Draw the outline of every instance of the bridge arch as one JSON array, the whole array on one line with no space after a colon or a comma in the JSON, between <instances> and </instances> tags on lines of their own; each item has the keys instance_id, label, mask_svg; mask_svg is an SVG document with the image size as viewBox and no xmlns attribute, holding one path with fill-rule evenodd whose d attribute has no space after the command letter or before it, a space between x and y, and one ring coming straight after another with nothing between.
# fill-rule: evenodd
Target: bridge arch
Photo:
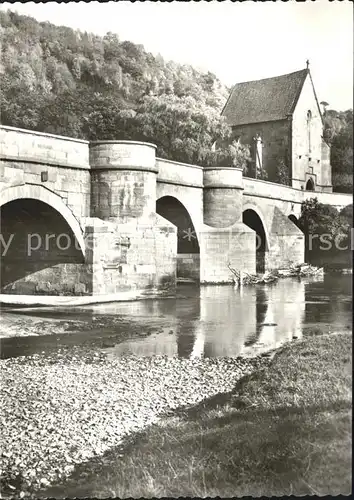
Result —
<instances>
[{"instance_id":1,"label":"bridge arch","mask_svg":"<svg viewBox=\"0 0 354 500\"><path fill-rule=\"evenodd\" d=\"M85 245L82 231L78 221L60 197L43 186L32 184L23 184L7 188L1 192L0 212L1 228L1 293L18 293L22 294L45 293L56 294L71 293L83 275L85 260Z\"/></svg>"},{"instance_id":2,"label":"bridge arch","mask_svg":"<svg viewBox=\"0 0 354 500\"><path fill-rule=\"evenodd\" d=\"M18 185L9 187L1 191L0 207L3 207L4 205L17 200L26 199L30 199L38 201L50 206L53 209L60 214L69 226L73 233L82 251L83 255L85 255L85 243L82 229L79 222L60 196L42 185L25 183L25 184Z\"/></svg>"},{"instance_id":3,"label":"bridge arch","mask_svg":"<svg viewBox=\"0 0 354 500\"><path fill-rule=\"evenodd\" d=\"M243 206L242 222L245 224L256 232L256 270L259 274L265 272L266 265L267 255L269 251L269 236L265 222L264 216L260 210L255 205L251 204L247 204Z\"/></svg>"},{"instance_id":4,"label":"bridge arch","mask_svg":"<svg viewBox=\"0 0 354 500\"><path fill-rule=\"evenodd\" d=\"M293 214L290 214L288 217L289 220L299 228L299 222L298 218Z\"/></svg>"},{"instance_id":5,"label":"bridge arch","mask_svg":"<svg viewBox=\"0 0 354 500\"><path fill-rule=\"evenodd\" d=\"M177 253L199 253L199 246L198 237L191 217L185 206L176 198L172 196L163 196L156 201L156 213L168 220L177 227L178 231L177 234L178 238Z\"/></svg>"},{"instance_id":6,"label":"bridge arch","mask_svg":"<svg viewBox=\"0 0 354 500\"><path fill-rule=\"evenodd\" d=\"M184 205L175 197L168 195L159 198L156 202L156 213L166 219L177 227L177 278L189 278L199 282L200 258L199 259L200 250L198 236L190 214Z\"/></svg>"}]
</instances>

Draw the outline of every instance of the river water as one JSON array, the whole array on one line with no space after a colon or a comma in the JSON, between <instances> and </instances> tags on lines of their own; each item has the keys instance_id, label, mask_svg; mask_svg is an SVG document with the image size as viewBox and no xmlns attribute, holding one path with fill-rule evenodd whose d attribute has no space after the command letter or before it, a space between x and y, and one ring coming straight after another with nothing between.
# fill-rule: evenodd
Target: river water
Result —
<instances>
[{"instance_id":1,"label":"river water","mask_svg":"<svg viewBox=\"0 0 354 500\"><path fill-rule=\"evenodd\" d=\"M209 286L199 287L180 284L176 298L127 302L121 302L66 309L55 308L37 308L17 310L1 308L1 358L50 352L74 346L86 346L104 351L109 356L119 356L131 354L139 356L161 355L187 357L253 356L265 353L290 341L308 335L337 332L351 329L352 303L352 275L326 274L321 280L291 278L283 279L273 284L252 286L236 289L230 286Z\"/></svg>"}]
</instances>

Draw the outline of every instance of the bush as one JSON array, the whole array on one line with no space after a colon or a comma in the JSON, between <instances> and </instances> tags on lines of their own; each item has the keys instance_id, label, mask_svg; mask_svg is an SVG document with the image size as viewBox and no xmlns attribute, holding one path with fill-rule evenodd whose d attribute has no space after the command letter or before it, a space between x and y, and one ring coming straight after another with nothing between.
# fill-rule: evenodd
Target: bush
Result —
<instances>
[{"instance_id":1,"label":"bush","mask_svg":"<svg viewBox=\"0 0 354 500\"><path fill-rule=\"evenodd\" d=\"M286 185L290 185L290 173L289 168L286 164L284 160L285 159L280 159L276 167L276 181L280 184Z\"/></svg>"},{"instance_id":2,"label":"bush","mask_svg":"<svg viewBox=\"0 0 354 500\"><path fill-rule=\"evenodd\" d=\"M340 217L344 220L346 220L351 226L353 222L353 204L350 204L342 209L340 212Z\"/></svg>"},{"instance_id":3,"label":"bush","mask_svg":"<svg viewBox=\"0 0 354 500\"><path fill-rule=\"evenodd\" d=\"M301 211L301 215L299 219L299 226L305 234L305 252L306 260L312 263L316 263L320 258L321 264L328 263L334 260L340 261L344 259L348 261L348 252L343 253L343 250L349 250L349 245L351 233L352 217L353 205L346 207L339 213L337 209L330 205L319 203L317 198L312 198L302 203Z\"/></svg>"},{"instance_id":4,"label":"bush","mask_svg":"<svg viewBox=\"0 0 354 500\"><path fill-rule=\"evenodd\" d=\"M241 144L239 141L234 141L229 145L222 149L218 149L214 151L210 151L205 155L204 166L208 166L235 167L243 169L243 174L247 175L248 170L251 159L249 146Z\"/></svg>"}]
</instances>

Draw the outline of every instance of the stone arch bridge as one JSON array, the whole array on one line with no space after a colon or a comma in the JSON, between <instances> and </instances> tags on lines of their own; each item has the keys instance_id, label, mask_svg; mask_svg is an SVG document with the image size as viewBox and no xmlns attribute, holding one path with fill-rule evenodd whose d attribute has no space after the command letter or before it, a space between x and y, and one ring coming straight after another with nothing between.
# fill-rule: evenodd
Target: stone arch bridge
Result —
<instances>
[{"instance_id":1,"label":"stone arch bridge","mask_svg":"<svg viewBox=\"0 0 354 500\"><path fill-rule=\"evenodd\" d=\"M352 203L351 195L307 191L244 177L238 168L207 168L156 158L154 144L125 141L106 141L92 142L2 126L0 132L1 292L20 294L100 295L115 294L128 290L147 291L174 287L177 276L192 279L201 283L229 283L232 277L229 267L251 273L304 262L304 236L296 225L302 201L315 195L322 202L341 208Z\"/></svg>"}]
</instances>

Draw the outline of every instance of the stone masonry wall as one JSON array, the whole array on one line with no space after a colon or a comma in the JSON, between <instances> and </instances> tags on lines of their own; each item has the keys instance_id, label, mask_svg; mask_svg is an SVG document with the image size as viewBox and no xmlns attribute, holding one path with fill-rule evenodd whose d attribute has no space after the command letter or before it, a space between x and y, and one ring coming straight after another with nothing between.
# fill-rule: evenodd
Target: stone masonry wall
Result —
<instances>
[{"instance_id":1,"label":"stone masonry wall","mask_svg":"<svg viewBox=\"0 0 354 500\"><path fill-rule=\"evenodd\" d=\"M286 269L295 264L299 264L305 262L304 236L293 234L286 234L284 235L271 235L270 240L270 248L269 252L266 252L266 259L265 266L267 271L280 269L282 268Z\"/></svg>"},{"instance_id":2,"label":"stone masonry wall","mask_svg":"<svg viewBox=\"0 0 354 500\"><path fill-rule=\"evenodd\" d=\"M177 241L176 230L174 226L157 215L155 221L151 221L151 225L116 224L98 219L93 219L87 229L90 241L89 250L93 268L93 294L112 294L130 290L150 290L173 289L175 285L176 271L176 257Z\"/></svg>"},{"instance_id":3,"label":"stone masonry wall","mask_svg":"<svg viewBox=\"0 0 354 500\"><path fill-rule=\"evenodd\" d=\"M90 216L91 192L89 166L88 142L69 138L40 133L23 129L0 126L0 190L14 185L26 183L42 185L58 194L69 207L77 218ZM47 172L48 181L41 181L41 172Z\"/></svg>"},{"instance_id":4,"label":"stone masonry wall","mask_svg":"<svg viewBox=\"0 0 354 500\"><path fill-rule=\"evenodd\" d=\"M158 180L156 188L156 201L166 196L170 196L174 198L184 206L192 220L194 228L198 232L203 223L203 189L199 187L189 187L181 186L169 183L163 183Z\"/></svg>"},{"instance_id":5,"label":"stone masonry wall","mask_svg":"<svg viewBox=\"0 0 354 500\"><path fill-rule=\"evenodd\" d=\"M188 254L177 254L177 278L185 278L194 280L196 282L200 282L200 255L195 253Z\"/></svg>"},{"instance_id":6,"label":"stone masonry wall","mask_svg":"<svg viewBox=\"0 0 354 500\"><path fill-rule=\"evenodd\" d=\"M306 194L301 190L296 190L290 187L255 179L244 178L243 207L244 211L246 206L251 203L259 207L261 210L265 207L269 205L277 206L284 214L288 215L292 214L299 218L301 211L301 204Z\"/></svg>"},{"instance_id":7,"label":"stone masonry wall","mask_svg":"<svg viewBox=\"0 0 354 500\"><path fill-rule=\"evenodd\" d=\"M243 184L244 188L243 195L243 209L248 203L252 203L262 209L266 206L276 206L287 216L292 214L299 218L301 211L301 203L307 199L317 197L320 203L329 204L336 207L338 210L352 203L352 197L350 194L338 193L314 192L307 191L256 179L243 178Z\"/></svg>"},{"instance_id":8,"label":"stone masonry wall","mask_svg":"<svg viewBox=\"0 0 354 500\"><path fill-rule=\"evenodd\" d=\"M139 219L148 216L155 211L155 206L156 200L152 195L156 190L156 175L144 171L114 170L101 170L92 172L92 195L91 216L109 220L115 219L125 223L135 219Z\"/></svg>"},{"instance_id":9,"label":"stone masonry wall","mask_svg":"<svg viewBox=\"0 0 354 500\"><path fill-rule=\"evenodd\" d=\"M194 165L186 164L169 160L158 158L156 158L156 164L158 171L158 182L165 183L174 184L178 186L193 187L203 188L203 167Z\"/></svg>"},{"instance_id":10,"label":"stone masonry wall","mask_svg":"<svg viewBox=\"0 0 354 500\"><path fill-rule=\"evenodd\" d=\"M309 74L304 83L302 91L293 114L292 131L292 161L293 163L292 186L299 189L302 185L305 190L306 183L309 178L312 178L315 184L315 191L322 191L330 188L331 184L330 165L325 155L322 163L322 141L323 127L322 120ZM309 110L311 112L310 131L310 141L309 139L307 114Z\"/></svg>"},{"instance_id":11,"label":"stone masonry wall","mask_svg":"<svg viewBox=\"0 0 354 500\"><path fill-rule=\"evenodd\" d=\"M204 222L213 227L227 227L239 220L242 210L242 191L237 189L231 188L227 189L223 188L206 188L204 192L203 202L204 206Z\"/></svg>"},{"instance_id":12,"label":"stone masonry wall","mask_svg":"<svg viewBox=\"0 0 354 500\"><path fill-rule=\"evenodd\" d=\"M33 264L28 275L22 277L7 285L1 287L1 293L21 295L66 295L71 296L92 295L92 271L88 268L87 264L53 264L49 267L43 269L41 261Z\"/></svg>"},{"instance_id":13,"label":"stone masonry wall","mask_svg":"<svg viewBox=\"0 0 354 500\"><path fill-rule=\"evenodd\" d=\"M269 181L276 182L276 169L279 159L283 158L291 173L290 138L290 122L285 119L280 121L276 121L243 125L233 127L232 137L240 140L242 143L250 146L253 160L255 161L254 138L259 134L262 140L262 155L263 169L267 172Z\"/></svg>"},{"instance_id":14,"label":"stone masonry wall","mask_svg":"<svg viewBox=\"0 0 354 500\"><path fill-rule=\"evenodd\" d=\"M228 227L240 221L242 212L242 200L243 186L242 169L236 168L213 167L204 169L203 211L204 217L204 223L212 227Z\"/></svg>"},{"instance_id":15,"label":"stone masonry wall","mask_svg":"<svg viewBox=\"0 0 354 500\"><path fill-rule=\"evenodd\" d=\"M24 294L57 295L84 295L92 292L92 277L89 271L89 265L84 264L84 256L70 228L64 219L53 209L43 203L29 199L15 201L1 207L1 233L4 241L9 242L7 250L1 255L1 291L5 293Z\"/></svg>"},{"instance_id":16,"label":"stone masonry wall","mask_svg":"<svg viewBox=\"0 0 354 500\"><path fill-rule=\"evenodd\" d=\"M19 159L24 161L44 163L63 166L69 168L89 168L89 158L88 141L73 138L38 132L33 130L22 129L0 125L0 147L1 157L12 158L15 162Z\"/></svg>"},{"instance_id":17,"label":"stone masonry wall","mask_svg":"<svg viewBox=\"0 0 354 500\"><path fill-rule=\"evenodd\" d=\"M90 202L91 194L89 170L83 169L76 169L45 165L41 164L18 162L8 160L0 161L0 189L12 186L26 183L42 185L59 195L77 218L86 217L90 215ZM48 173L48 182L41 182L41 174L44 170Z\"/></svg>"},{"instance_id":18,"label":"stone masonry wall","mask_svg":"<svg viewBox=\"0 0 354 500\"><path fill-rule=\"evenodd\" d=\"M331 193L333 189L332 186L332 171L330 163L330 146L322 139L321 148L321 183L323 187L321 191Z\"/></svg>"},{"instance_id":19,"label":"stone masonry wall","mask_svg":"<svg viewBox=\"0 0 354 500\"><path fill-rule=\"evenodd\" d=\"M266 240L265 244L264 263L266 271L283 267L288 267L290 263L297 264L304 262L304 235L300 230L288 217L290 213L283 210L266 199L259 199L248 197L242 210L251 210L255 212L260 219L264 229Z\"/></svg>"},{"instance_id":20,"label":"stone masonry wall","mask_svg":"<svg viewBox=\"0 0 354 500\"><path fill-rule=\"evenodd\" d=\"M208 283L231 283L233 275L229 269L228 264L237 271L241 270L250 273L255 273L256 255L256 239L255 232L242 223L236 223L232 227L226 228L211 228L206 225L200 235L200 282L205 284Z\"/></svg>"},{"instance_id":21,"label":"stone masonry wall","mask_svg":"<svg viewBox=\"0 0 354 500\"><path fill-rule=\"evenodd\" d=\"M148 143L137 143L129 141L98 141L90 143L90 162L92 174L92 215L105 219L114 220L124 223L134 220L146 219L155 212L156 194L156 181L157 171L155 157L156 146Z\"/></svg>"}]
</instances>

